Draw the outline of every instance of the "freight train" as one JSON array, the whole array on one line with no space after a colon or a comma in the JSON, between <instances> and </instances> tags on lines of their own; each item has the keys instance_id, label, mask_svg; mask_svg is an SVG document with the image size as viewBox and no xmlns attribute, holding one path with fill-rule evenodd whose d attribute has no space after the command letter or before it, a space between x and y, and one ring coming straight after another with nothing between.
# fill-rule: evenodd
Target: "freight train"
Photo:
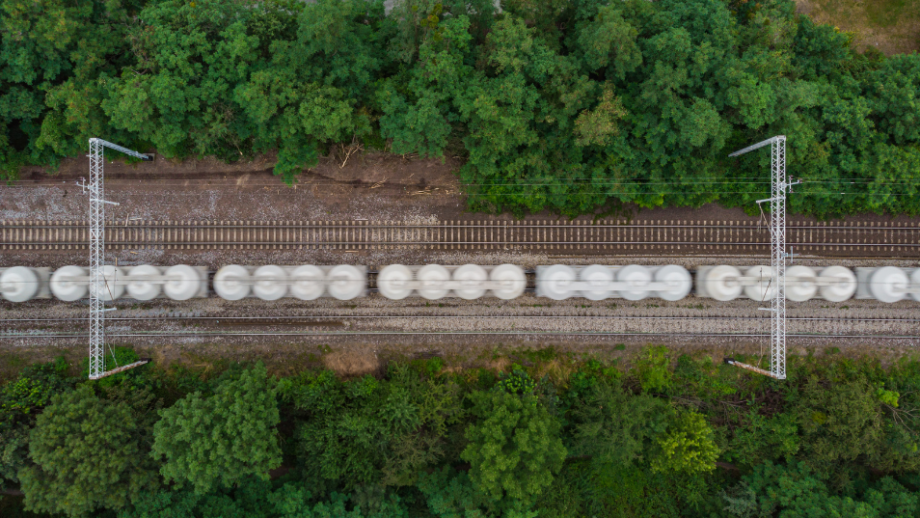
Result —
<instances>
[{"instance_id":1,"label":"freight train","mask_svg":"<svg viewBox=\"0 0 920 518\"><path fill-rule=\"evenodd\" d=\"M211 277L206 267L183 265L166 267L144 264L128 268L105 265L101 282L92 283L87 267L70 265L55 270L20 266L0 269L0 296L7 301L22 302L37 298L54 298L64 301L77 301L93 294L105 300L126 299L145 301L157 298L183 300L213 296L228 300L240 300L249 297L274 301L285 296L308 301L324 296L347 301L366 295L370 273L366 267L349 265L326 266L310 265L282 266L274 265L254 266L230 265L222 267ZM634 301L652 297L676 302L691 295L723 301L746 298L764 301L773 298L776 288L771 267L760 265L739 268L728 265L700 266L693 274L681 266L604 265L570 266L557 264L536 267L535 296L556 300L579 298L594 300L620 298ZM507 300L521 296L529 286L525 269L512 264L447 266L439 265L410 266L395 264L376 271L376 290L385 298L398 300L413 296L433 300L449 297L471 300L489 296ZM798 302L817 298L837 302L851 299L874 299L888 303L906 300L920 301L920 269L889 266L850 269L842 266L817 268L795 265L786 269L785 295L788 300Z\"/></svg>"}]
</instances>

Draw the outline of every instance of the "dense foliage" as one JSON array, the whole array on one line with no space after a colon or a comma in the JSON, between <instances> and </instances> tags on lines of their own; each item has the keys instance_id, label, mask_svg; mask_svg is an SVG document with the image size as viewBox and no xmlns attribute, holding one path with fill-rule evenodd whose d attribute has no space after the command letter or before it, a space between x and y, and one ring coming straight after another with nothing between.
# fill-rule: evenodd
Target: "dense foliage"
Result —
<instances>
[{"instance_id":1,"label":"dense foliage","mask_svg":"<svg viewBox=\"0 0 920 518\"><path fill-rule=\"evenodd\" d=\"M110 0L95 2L0 0L0 173L11 179L22 164L55 164L61 157L78 155L89 137L100 136L174 157L213 155L228 161L277 149L276 172L290 182L334 145L362 142L366 147L437 157L449 154L465 158L460 174L473 209L524 211L548 209L570 215L610 210L627 201L645 207L718 203L751 209L769 188L767 151L729 160L730 151L777 134L788 135L789 174L805 181L790 199L790 210L825 217L861 212L920 214L916 176L920 167L920 54L885 57L870 49L861 55L852 48L850 35L796 14L793 0L642 0L504 1L498 10L491 0L400 0L388 14L383 1L347 0Z\"/></svg>"},{"instance_id":2,"label":"dense foliage","mask_svg":"<svg viewBox=\"0 0 920 518\"><path fill-rule=\"evenodd\" d=\"M95 382L70 379L65 361L29 367L0 388L0 465L6 492L21 490L25 498L0 503L0 512L14 512L16 507L63 516L309 518L520 518L585 516L636 517L920 517L920 361L906 361L884 369L873 360L790 358L788 380L780 382L716 363L707 357L676 356L664 347L648 347L633 359L631 369L548 350L514 354L515 364L505 373L482 369L444 371L441 359L392 362L383 375L341 379L329 370L309 370L280 380L269 375L264 365L234 365L216 377L180 368L144 367Z\"/></svg>"},{"instance_id":3,"label":"dense foliage","mask_svg":"<svg viewBox=\"0 0 920 518\"><path fill-rule=\"evenodd\" d=\"M218 487L230 487L249 475L266 479L268 471L279 466L281 462L281 451L273 429L280 421L273 381L268 377L264 366L258 365L253 369L240 372L231 371L218 381L212 395L205 396L199 391L193 392L172 406L160 412L161 418L154 427L153 456L165 460L160 471L166 480L180 485L189 484L197 494L205 494Z\"/></svg>"}]
</instances>

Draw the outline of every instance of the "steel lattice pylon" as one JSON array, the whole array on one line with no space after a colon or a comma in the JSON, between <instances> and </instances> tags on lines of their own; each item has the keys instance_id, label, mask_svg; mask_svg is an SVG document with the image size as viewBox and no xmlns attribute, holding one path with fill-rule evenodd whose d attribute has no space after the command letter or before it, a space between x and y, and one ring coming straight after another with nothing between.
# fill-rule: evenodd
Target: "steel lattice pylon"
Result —
<instances>
[{"instance_id":1,"label":"steel lattice pylon","mask_svg":"<svg viewBox=\"0 0 920 518\"><path fill-rule=\"evenodd\" d=\"M104 252L105 212L104 205L108 203L118 205L104 200L104 148L107 147L146 161L152 160L149 156L137 152L96 138L90 138L89 143L89 155L90 181L87 187L90 198L89 221L90 280L89 376L90 379L96 379L106 375L104 356L105 338L104 308L99 287L105 284L103 272L105 261Z\"/></svg>"},{"instance_id":2,"label":"steel lattice pylon","mask_svg":"<svg viewBox=\"0 0 920 518\"><path fill-rule=\"evenodd\" d=\"M801 182L787 183L785 167L785 135L779 135L730 154L729 157L735 157L768 145L771 146L772 197L768 199L757 200L757 203L770 202L771 261L775 286L775 294L771 304L771 368L769 372L729 359L725 360L729 363L779 379L786 379L786 330L785 307L785 261L787 254L785 250L786 236L786 216L785 199L788 188Z\"/></svg>"}]
</instances>

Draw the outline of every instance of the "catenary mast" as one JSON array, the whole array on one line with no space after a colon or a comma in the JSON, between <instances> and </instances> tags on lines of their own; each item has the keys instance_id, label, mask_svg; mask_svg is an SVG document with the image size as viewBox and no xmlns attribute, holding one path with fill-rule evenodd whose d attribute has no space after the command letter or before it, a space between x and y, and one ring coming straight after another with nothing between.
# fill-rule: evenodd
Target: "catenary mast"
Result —
<instances>
[{"instance_id":1,"label":"catenary mast","mask_svg":"<svg viewBox=\"0 0 920 518\"><path fill-rule=\"evenodd\" d=\"M769 145L771 149L772 197L767 199L757 200L756 204L770 203L771 264L773 271L772 281L775 285L774 295L770 308L761 308L771 312L771 359L770 372L743 363L737 362L730 358L726 359L727 363L779 379L786 379L786 329L785 306L785 261L788 256L786 252L786 213L785 200L787 191L800 182L788 183L786 179L786 136L779 135L729 154L729 157L735 157Z\"/></svg>"},{"instance_id":2,"label":"catenary mast","mask_svg":"<svg viewBox=\"0 0 920 518\"><path fill-rule=\"evenodd\" d=\"M89 374L89 379L96 379L148 362L143 361L106 372L104 359L105 331L103 296L106 281L103 270L105 265L104 247L105 231L105 204L119 205L104 199L104 148L109 148L149 162L151 157L97 138L90 138L89 143L90 150L89 157L90 181L87 187L90 196L89 219L90 281Z\"/></svg>"}]
</instances>

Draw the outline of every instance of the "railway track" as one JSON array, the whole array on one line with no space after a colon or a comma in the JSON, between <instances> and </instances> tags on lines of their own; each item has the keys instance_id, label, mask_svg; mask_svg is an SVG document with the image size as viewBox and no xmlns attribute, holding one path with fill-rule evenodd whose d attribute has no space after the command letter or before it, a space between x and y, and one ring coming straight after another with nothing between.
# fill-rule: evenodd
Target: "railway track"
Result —
<instances>
[{"instance_id":1,"label":"railway track","mask_svg":"<svg viewBox=\"0 0 920 518\"><path fill-rule=\"evenodd\" d=\"M678 333L666 333L654 332L646 333L607 331L529 331L525 330L507 331L405 331L395 330L363 331L307 331L285 332L274 331L258 332L219 332L203 331L187 332L183 331L149 332L107 332L106 337L112 339L137 338L228 338L251 337L294 337L317 336L329 337L342 336L386 336L390 335L413 336L545 336L563 337L567 336L592 337L628 337L715 338L761 338L769 337L769 333L696 333L692 332ZM826 339L889 340L918 340L917 335L885 335L810 333L787 333L787 339ZM29 333L1 335L5 339L33 340L38 339L86 339L87 333L60 332L35 332Z\"/></svg>"},{"instance_id":2,"label":"railway track","mask_svg":"<svg viewBox=\"0 0 920 518\"><path fill-rule=\"evenodd\" d=\"M475 335L634 337L692 337L763 338L769 336L767 324L769 316L703 315L689 316L639 315L467 314L423 314L413 315L385 313L370 315L336 314L266 317L262 316L204 316L169 312L160 316L110 317L107 338L114 340L128 338L192 338L287 337L310 336L318 337L388 335ZM851 317L789 317L790 338L859 339L899 339L920 340L917 332L920 318L855 316ZM87 317L8 318L0 322L0 340L19 341L59 339L86 339ZM378 329L375 321L393 322ZM420 321L424 321L424 328L412 328ZM406 326L405 319L410 319L415 324ZM647 328L635 329L636 323Z\"/></svg>"},{"instance_id":3,"label":"railway track","mask_svg":"<svg viewBox=\"0 0 920 518\"><path fill-rule=\"evenodd\" d=\"M637 221L611 220L563 222L551 221L448 221L426 224L385 221L172 221L123 220L107 222L105 241L108 250L337 250L349 252L386 249L453 250L521 250L683 254L726 252L767 253L769 249L768 226L750 222L732 221L642 220ZM829 255L862 255L883 253L887 257L915 257L920 251L920 223L880 223L798 222L787 223L787 243L798 253ZM0 220L0 250L85 250L89 240L86 221Z\"/></svg>"},{"instance_id":4,"label":"railway track","mask_svg":"<svg viewBox=\"0 0 920 518\"><path fill-rule=\"evenodd\" d=\"M227 322L269 326L276 325L295 325L300 324L313 325L320 320L380 319L391 318L435 319L469 318L520 319L534 318L538 319L557 318L599 319L618 320L712 320L723 319L769 321L771 316L704 315L690 316L607 315L558 315L536 314L504 315L478 314L448 314L444 315L424 314L381 314L377 315L316 315L292 317L190 316L172 315L157 317L110 317L105 320L111 323L180 321L214 323ZM786 317L790 321L809 321L851 323L858 322L893 323L919 323L920 318L856 317ZM89 317L52 317L50 318L17 318L0 320L1 324L29 324L87 322Z\"/></svg>"}]
</instances>

